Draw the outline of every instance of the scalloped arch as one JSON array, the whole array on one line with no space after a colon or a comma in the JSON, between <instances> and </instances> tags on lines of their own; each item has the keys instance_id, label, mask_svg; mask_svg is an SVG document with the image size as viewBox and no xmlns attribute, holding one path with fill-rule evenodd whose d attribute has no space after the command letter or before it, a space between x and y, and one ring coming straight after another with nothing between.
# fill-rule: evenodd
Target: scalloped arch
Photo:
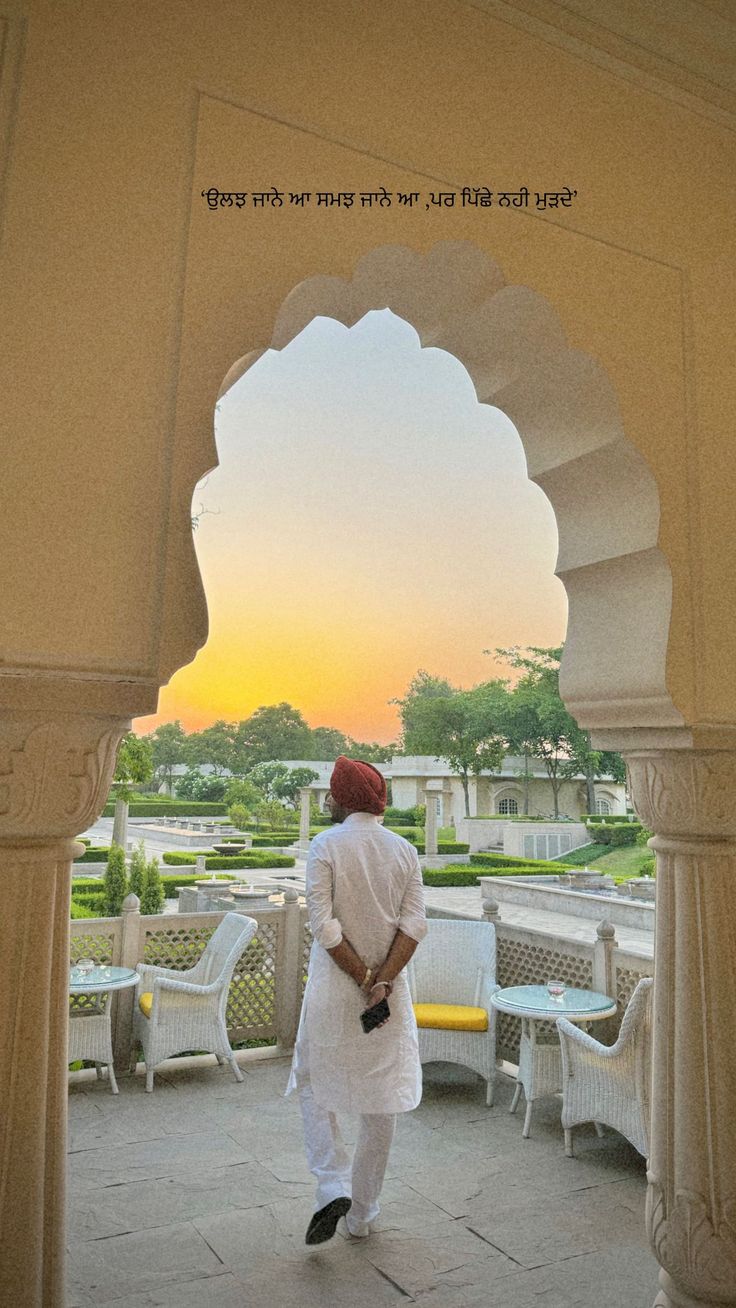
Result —
<instances>
[{"instance_id":1,"label":"scalloped arch","mask_svg":"<svg viewBox=\"0 0 736 1308\"><path fill-rule=\"evenodd\" d=\"M658 547L659 497L656 483L642 456L625 436L614 390L603 368L588 355L569 346L553 305L530 287L507 285L499 264L470 242L439 242L424 255L404 246L381 246L368 253L358 263L351 279L317 274L294 287L278 311L269 347L252 350L233 365L222 384L221 396L269 349L281 350L317 316L331 317L349 328L371 310L388 308L415 327L423 347L441 348L463 363L474 385L479 402L494 404L514 422L525 450L529 475L544 491L555 512L559 534L558 572L569 597L569 620L561 678L563 698L581 725L595 729L672 728L684 722L667 691L665 674L672 592L670 565Z\"/></svg>"}]
</instances>

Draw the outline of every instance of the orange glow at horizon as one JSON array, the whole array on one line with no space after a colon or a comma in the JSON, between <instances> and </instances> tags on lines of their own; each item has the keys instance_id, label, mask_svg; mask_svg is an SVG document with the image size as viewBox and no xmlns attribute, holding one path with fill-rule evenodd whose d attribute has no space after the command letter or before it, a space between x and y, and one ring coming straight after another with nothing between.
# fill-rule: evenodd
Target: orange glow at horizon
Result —
<instances>
[{"instance_id":1,"label":"orange glow at horizon","mask_svg":"<svg viewBox=\"0 0 736 1308\"><path fill-rule=\"evenodd\" d=\"M524 453L512 424L500 411L478 403L470 380L459 361L437 349L421 349L414 329L387 311L369 314L352 329L318 318L281 353L269 352L224 396L216 419L220 465L194 494L193 513L201 513L195 541L209 606L211 636L192 664L180 670L160 693L158 712L133 723L139 734L178 717L187 730L248 717L259 705L288 700L312 726L333 726L360 740L394 741L400 732L397 711L388 701L402 695L419 667L466 687L506 673L483 649L517 644L556 645L564 638L567 599L555 576L556 529L550 504L526 476Z\"/></svg>"}]
</instances>

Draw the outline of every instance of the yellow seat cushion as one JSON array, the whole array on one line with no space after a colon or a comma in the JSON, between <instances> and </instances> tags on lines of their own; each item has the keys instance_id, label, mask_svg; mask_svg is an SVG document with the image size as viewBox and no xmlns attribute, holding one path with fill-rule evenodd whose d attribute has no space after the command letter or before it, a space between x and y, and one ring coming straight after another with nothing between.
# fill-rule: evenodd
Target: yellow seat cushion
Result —
<instances>
[{"instance_id":1,"label":"yellow seat cushion","mask_svg":"<svg viewBox=\"0 0 736 1308\"><path fill-rule=\"evenodd\" d=\"M138 1001L140 1010L146 1018L150 1019L153 1000L153 992L146 992L141 994Z\"/></svg>"},{"instance_id":2,"label":"yellow seat cushion","mask_svg":"<svg viewBox=\"0 0 736 1308\"><path fill-rule=\"evenodd\" d=\"M471 1006L431 1003L420 1003L413 1006L418 1027L461 1031L482 1032L488 1030L488 1015L485 1009Z\"/></svg>"}]
</instances>

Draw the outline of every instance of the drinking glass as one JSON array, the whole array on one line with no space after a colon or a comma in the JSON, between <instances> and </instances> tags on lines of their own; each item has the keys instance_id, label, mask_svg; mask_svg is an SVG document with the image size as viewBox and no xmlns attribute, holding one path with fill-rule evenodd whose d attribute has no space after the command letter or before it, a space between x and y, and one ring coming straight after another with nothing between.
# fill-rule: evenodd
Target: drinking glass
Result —
<instances>
[{"instance_id":1,"label":"drinking glass","mask_svg":"<svg viewBox=\"0 0 736 1308\"><path fill-rule=\"evenodd\" d=\"M560 1003L564 998L566 986L563 980L551 979L547 981L547 988L550 998Z\"/></svg>"}]
</instances>

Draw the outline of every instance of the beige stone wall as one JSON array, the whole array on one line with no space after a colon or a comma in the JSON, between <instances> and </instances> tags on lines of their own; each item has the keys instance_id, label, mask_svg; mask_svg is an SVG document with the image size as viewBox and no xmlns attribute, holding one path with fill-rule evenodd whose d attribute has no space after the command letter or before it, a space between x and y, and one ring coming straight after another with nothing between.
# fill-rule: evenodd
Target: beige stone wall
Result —
<instances>
[{"instance_id":1,"label":"beige stone wall","mask_svg":"<svg viewBox=\"0 0 736 1308\"><path fill-rule=\"evenodd\" d=\"M0 122L4 176L1 299L6 508L3 523L4 658L9 669L74 669L123 693L136 713L153 708L157 683L194 654L207 632L188 523L193 485L215 462L211 415L219 387L234 359L268 345L278 308L293 287L316 272L349 276L359 257L378 245L399 241L423 253L439 240L468 240L493 255L511 283L529 285L548 299L572 344L602 364L616 391L627 436L654 472L661 498L660 542L675 581L667 685L687 723L732 724L736 718L734 679L722 674L736 657L732 439L736 392L731 363L736 311L730 250L734 207L733 107L725 90L717 106L700 101L697 69L684 89L666 82L664 62L637 69L632 34L620 36L618 53L578 44L580 22L553 4L401 3L371 7L349 0L241 5L165 0L150 6L14 2L4 4ZM576 205L553 216L503 211L209 211L199 193L210 185L236 189L436 188L443 183L577 188ZM8 704L20 695L15 677L0 692Z\"/></svg>"}]
</instances>

